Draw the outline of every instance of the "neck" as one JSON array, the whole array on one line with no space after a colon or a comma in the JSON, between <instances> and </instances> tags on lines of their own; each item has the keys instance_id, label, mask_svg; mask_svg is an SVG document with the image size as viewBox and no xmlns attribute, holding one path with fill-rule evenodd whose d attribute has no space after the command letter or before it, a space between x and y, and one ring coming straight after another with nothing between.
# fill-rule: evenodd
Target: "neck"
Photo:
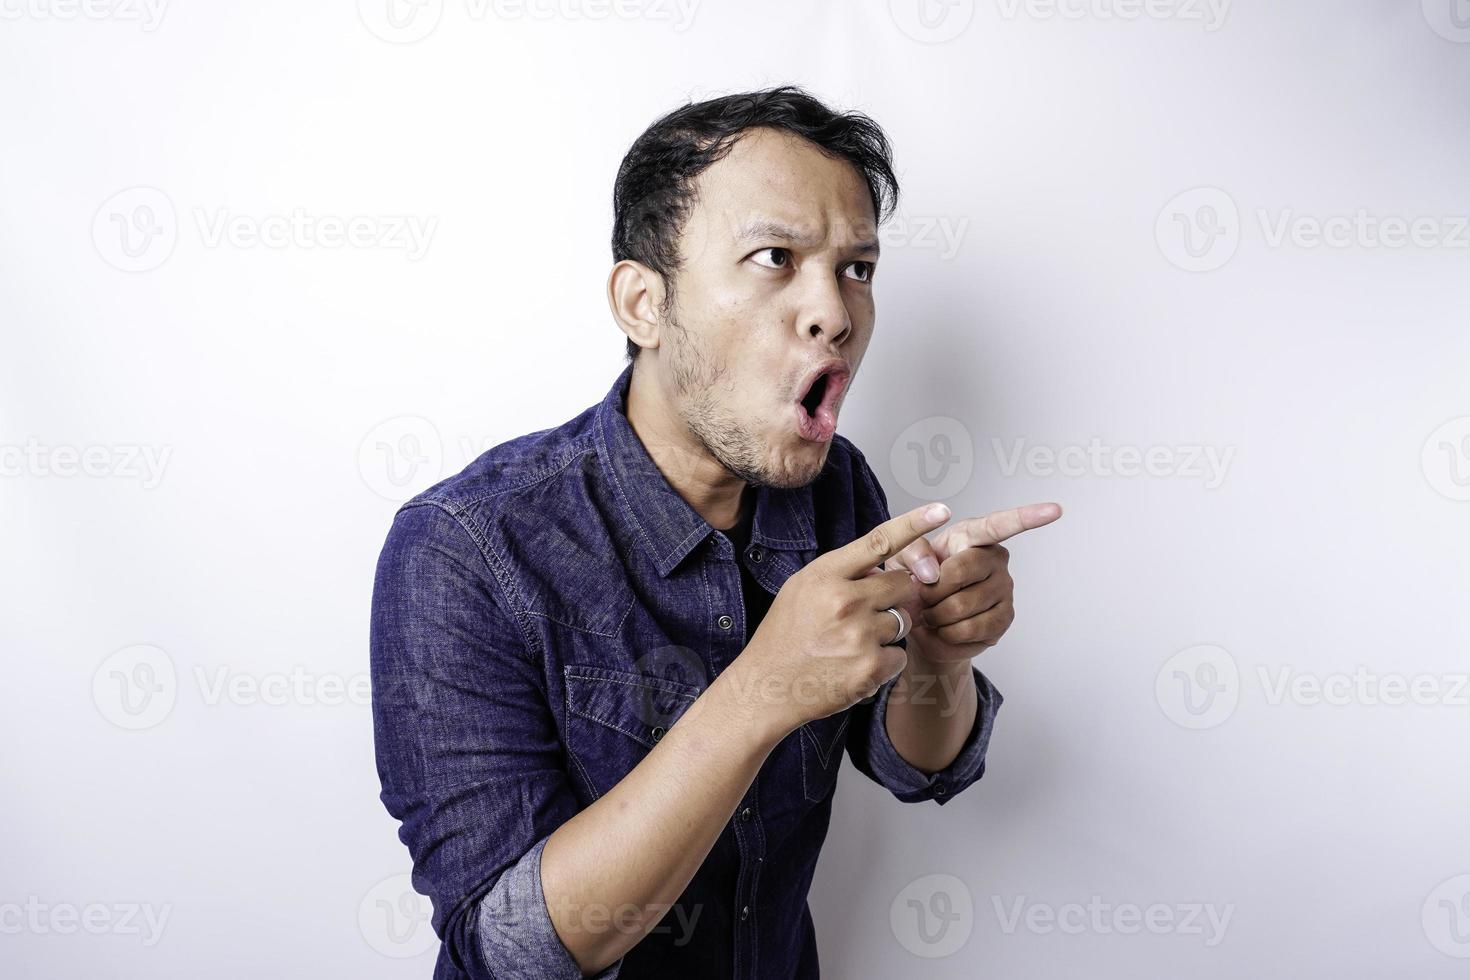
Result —
<instances>
[{"instance_id":1,"label":"neck","mask_svg":"<svg viewBox=\"0 0 1470 980\"><path fill-rule=\"evenodd\" d=\"M670 486L712 527L725 530L739 521L747 483L726 469L688 428L664 394L653 372L645 363L651 355L643 352L635 363L627 394L626 415L635 433Z\"/></svg>"}]
</instances>

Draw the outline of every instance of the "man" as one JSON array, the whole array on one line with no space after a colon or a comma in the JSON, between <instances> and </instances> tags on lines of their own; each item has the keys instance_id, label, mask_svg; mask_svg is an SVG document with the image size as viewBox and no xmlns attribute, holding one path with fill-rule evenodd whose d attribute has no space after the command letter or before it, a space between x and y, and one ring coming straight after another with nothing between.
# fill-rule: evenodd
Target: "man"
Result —
<instances>
[{"instance_id":1,"label":"man","mask_svg":"<svg viewBox=\"0 0 1470 980\"><path fill-rule=\"evenodd\" d=\"M818 950L806 901L843 754L900 800L945 802L979 778L1000 695L970 660L999 639L1014 616L1002 539L1060 516L1046 503L953 523L941 503L894 518L864 456L834 429L873 332L877 230L898 196L886 138L867 116L835 113L797 88L784 87L687 105L658 120L631 147L617 174L609 302L632 359L602 401L564 424L499 445L398 511L378 565L372 623L375 734L384 801L413 857L415 888L430 897L441 946L435 977L816 978Z\"/></svg>"}]
</instances>

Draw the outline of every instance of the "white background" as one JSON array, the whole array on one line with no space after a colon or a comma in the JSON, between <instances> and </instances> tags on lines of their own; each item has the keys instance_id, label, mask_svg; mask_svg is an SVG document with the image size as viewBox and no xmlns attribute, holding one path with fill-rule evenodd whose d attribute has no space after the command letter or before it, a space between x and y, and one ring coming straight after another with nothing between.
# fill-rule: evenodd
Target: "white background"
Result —
<instances>
[{"instance_id":1,"label":"white background","mask_svg":"<svg viewBox=\"0 0 1470 980\"><path fill-rule=\"evenodd\" d=\"M1190 3L1075 0L1061 12L1013 1L629 4L599 18L588 7L430 0L391 23L384 0L323 4L0 0L0 326L0 580L4 683L0 691L0 973L10 976L428 977L436 943L403 886L409 860L378 800L365 687L371 571L396 502L513 435L559 423L602 396L623 361L604 298L613 175L626 146L658 115L686 100L790 81L876 118L893 139L904 194L878 277L879 325L841 427L871 458L896 510L941 495L965 516L1039 499L1064 503L1063 520L1011 543L1019 619L981 665L1006 696L983 781L946 806L900 804L847 766L812 896L825 975L836 977L1453 977L1470 968L1470 787L1466 533L1470 523L1470 423L1467 190L1470 5L1461 0ZM359 224L356 245L290 226L291 216ZM1382 220L1421 221L1421 243L1385 243ZM1127 452L1154 448L1153 472L1128 475ZM1336 247L1311 238L1313 222L1348 234ZM394 229L406 217L426 232L416 248Z\"/></svg>"}]
</instances>

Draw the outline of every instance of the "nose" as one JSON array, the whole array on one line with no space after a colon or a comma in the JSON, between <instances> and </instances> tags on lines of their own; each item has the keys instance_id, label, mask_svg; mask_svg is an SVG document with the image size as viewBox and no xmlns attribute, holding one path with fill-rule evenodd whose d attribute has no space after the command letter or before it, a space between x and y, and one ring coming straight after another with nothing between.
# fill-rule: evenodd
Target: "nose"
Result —
<instances>
[{"instance_id":1,"label":"nose","mask_svg":"<svg viewBox=\"0 0 1470 980\"><path fill-rule=\"evenodd\" d=\"M796 322L799 339L825 341L833 347L839 346L851 333L852 323L837 280L835 276L817 273L814 277L817 281L803 295Z\"/></svg>"}]
</instances>

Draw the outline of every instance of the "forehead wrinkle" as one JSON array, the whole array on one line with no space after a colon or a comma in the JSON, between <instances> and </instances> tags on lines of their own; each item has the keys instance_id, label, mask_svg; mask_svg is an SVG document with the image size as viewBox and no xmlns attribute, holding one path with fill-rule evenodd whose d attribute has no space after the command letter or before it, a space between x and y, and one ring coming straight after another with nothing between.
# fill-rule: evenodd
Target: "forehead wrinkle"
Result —
<instances>
[{"instance_id":1,"label":"forehead wrinkle","mask_svg":"<svg viewBox=\"0 0 1470 980\"><path fill-rule=\"evenodd\" d=\"M729 231L728 243L739 246L761 238L775 238L809 251L834 238L835 232L847 229L850 242L837 242L833 247L843 253L878 255L879 250L868 191L850 165L832 159L794 135L757 129L734 143L729 153L699 176L695 183L700 191L701 209L714 225L722 225ZM763 199L783 206L776 214L747 211L751 204ZM849 219L851 208L863 213ZM809 213L816 215L809 223L804 216Z\"/></svg>"},{"instance_id":2,"label":"forehead wrinkle","mask_svg":"<svg viewBox=\"0 0 1470 980\"><path fill-rule=\"evenodd\" d=\"M815 248L826 240L826 235L817 233L805 234L796 228L779 221L761 217L751 217L742 222L736 230L735 242L742 244L749 244L760 240L772 238L795 243L804 248ZM842 250L860 254L867 253L878 254L880 250L877 238L864 238L845 246Z\"/></svg>"},{"instance_id":3,"label":"forehead wrinkle","mask_svg":"<svg viewBox=\"0 0 1470 980\"><path fill-rule=\"evenodd\" d=\"M775 238L800 244L806 246L812 246L822 241L824 235L816 233L806 234L794 227L779 221L757 217L746 219L737 230L736 241L744 243L766 238Z\"/></svg>"}]
</instances>

